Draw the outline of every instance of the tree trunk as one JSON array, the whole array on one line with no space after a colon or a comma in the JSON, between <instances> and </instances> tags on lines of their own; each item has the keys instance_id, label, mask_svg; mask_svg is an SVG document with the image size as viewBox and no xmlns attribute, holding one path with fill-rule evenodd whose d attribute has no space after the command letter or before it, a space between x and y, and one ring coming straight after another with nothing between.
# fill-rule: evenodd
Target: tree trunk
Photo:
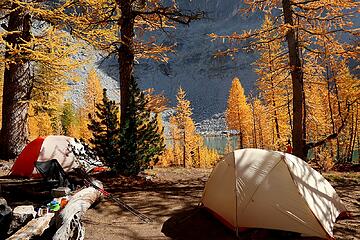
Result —
<instances>
[{"instance_id":1,"label":"tree trunk","mask_svg":"<svg viewBox=\"0 0 360 240\"><path fill-rule=\"evenodd\" d=\"M280 134L278 118L277 113L276 107L275 94L274 92L275 88L273 81L273 76L270 77L271 89L272 89L271 91L272 105L274 109L274 117L276 133L277 141L276 141L277 143L280 139ZM271 49L270 44L267 44L268 50L268 56L271 61L272 58L271 53ZM269 64L269 71L273 73L272 64Z\"/></svg>"},{"instance_id":2,"label":"tree trunk","mask_svg":"<svg viewBox=\"0 0 360 240\"><path fill-rule=\"evenodd\" d=\"M355 147L355 145L356 139L359 134L358 125L359 125L358 121L359 123L359 111L358 104L356 104L355 107L356 110L355 125L354 137L353 144L351 147L351 161L353 160L352 157ZM358 150L360 149L358 148L357 148ZM359 142L358 143L359 145ZM356 159L355 160L356 162Z\"/></svg>"},{"instance_id":3,"label":"tree trunk","mask_svg":"<svg viewBox=\"0 0 360 240\"><path fill-rule=\"evenodd\" d=\"M118 0L118 4L120 5L121 13L122 15L119 23L121 35L121 45L118 51L118 58L120 78L120 93L121 97L120 118L120 127L122 128L125 126L127 117L126 115L127 109L129 105L130 93L129 85L131 77L133 77L134 59L134 19L135 17L133 13L131 1L122 1Z\"/></svg>"},{"instance_id":4,"label":"tree trunk","mask_svg":"<svg viewBox=\"0 0 360 240\"><path fill-rule=\"evenodd\" d=\"M32 73L30 63L22 54L14 55L9 52L11 51L8 46L4 57L8 60L11 59L12 61L5 70L4 75L3 95L2 114L2 125L0 135L0 158L7 159L14 158L21 152L28 140L28 109L32 85ZM30 16L28 13L21 12L21 9L11 12L9 18L8 25L6 30L10 32L17 31L20 33L10 33L5 38L6 43L13 48L19 48L19 44L23 43L31 40L30 27L31 27ZM18 7L14 3L13 8Z\"/></svg>"},{"instance_id":5,"label":"tree trunk","mask_svg":"<svg viewBox=\"0 0 360 240\"><path fill-rule=\"evenodd\" d=\"M255 148L259 147L257 145L257 138L256 123L255 108L254 110L255 104L254 100L252 100L252 107L253 123L253 139L254 137L253 147Z\"/></svg>"},{"instance_id":6,"label":"tree trunk","mask_svg":"<svg viewBox=\"0 0 360 240\"><path fill-rule=\"evenodd\" d=\"M296 156L305 160L307 151L305 147L304 130L304 120L303 116L304 112L303 84L303 71L299 53L299 44L296 38L294 28L292 28L287 31L286 37L288 46L290 66L291 72L293 92L293 126L292 131L293 153ZM282 4L284 15L285 24L288 24L292 27L294 27L293 18L293 13L291 7L291 0L282 0Z\"/></svg>"}]
</instances>

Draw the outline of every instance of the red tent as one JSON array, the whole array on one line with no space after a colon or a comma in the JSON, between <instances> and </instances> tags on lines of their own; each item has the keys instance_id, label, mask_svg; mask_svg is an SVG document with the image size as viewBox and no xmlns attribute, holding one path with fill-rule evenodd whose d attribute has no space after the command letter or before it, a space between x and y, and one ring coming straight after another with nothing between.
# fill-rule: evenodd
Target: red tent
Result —
<instances>
[{"instance_id":1,"label":"red tent","mask_svg":"<svg viewBox=\"0 0 360 240\"><path fill-rule=\"evenodd\" d=\"M48 136L46 137L39 137L34 140L27 145L20 154L16 160L11 170L10 175L24 177L38 177L39 175L35 167L35 162L45 162L53 159L57 160L65 171L69 171L78 165L77 161L75 161L75 156L68 144L76 144L73 138L65 136Z\"/></svg>"}]
</instances>

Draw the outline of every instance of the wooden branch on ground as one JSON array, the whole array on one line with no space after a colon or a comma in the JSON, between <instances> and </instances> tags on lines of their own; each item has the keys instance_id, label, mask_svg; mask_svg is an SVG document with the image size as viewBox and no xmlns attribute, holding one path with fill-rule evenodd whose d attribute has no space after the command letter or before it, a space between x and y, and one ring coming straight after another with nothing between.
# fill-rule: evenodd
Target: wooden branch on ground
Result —
<instances>
[{"instance_id":1,"label":"wooden branch on ground","mask_svg":"<svg viewBox=\"0 0 360 240\"><path fill-rule=\"evenodd\" d=\"M57 225L60 226L53 237L53 240L64 240L73 239L80 240L84 239L84 230L80 220L83 215L90 206L94 203L101 197L101 193L93 187L89 187L80 191L73 196L65 207L60 213L57 220ZM102 183L98 181L94 182L99 188L103 188Z\"/></svg>"},{"instance_id":2,"label":"wooden branch on ground","mask_svg":"<svg viewBox=\"0 0 360 240\"><path fill-rule=\"evenodd\" d=\"M6 239L9 240L17 240L19 239L24 240L28 240L35 236L39 236L43 234L43 233L49 226L50 222L54 215L54 213L47 213L47 214L41 217L33 219L20 229L14 234L8 238Z\"/></svg>"}]
</instances>

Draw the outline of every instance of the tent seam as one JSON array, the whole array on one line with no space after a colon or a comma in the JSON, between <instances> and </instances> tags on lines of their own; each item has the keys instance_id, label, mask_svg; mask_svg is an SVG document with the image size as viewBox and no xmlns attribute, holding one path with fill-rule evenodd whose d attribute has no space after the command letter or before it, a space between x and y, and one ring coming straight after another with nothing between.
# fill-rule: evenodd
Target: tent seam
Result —
<instances>
[{"instance_id":1,"label":"tent seam","mask_svg":"<svg viewBox=\"0 0 360 240\"><path fill-rule=\"evenodd\" d=\"M263 183L267 177L273 170L281 161L281 158L271 169L267 174L266 176L260 183L256 188L252 195L251 196L248 202L246 203L245 208L244 207L242 212L244 212L247 208L250 203L251 200L258 190L259 188ZM236 187L236 183L235 181L235 185Z\"/></svg>"},{"instance_id":2,"label":"tent seam","mask_svg":"<svg viewBox=\"0 0 360 240\"><path fill-rule=\"evenodd\" d=\"M294 178L293 174L286 161L285 162L286 157L284 153L283 154L281 160L282 160L286 163L285 164L289 171L290 175L290 176L292 180L296 186L296 189L299 194L304 201L306 205L310 211L313 216L314 216L316 220L322 228L328 237L328 239L333 239L333 238L327 231L323 225L319 220L312 210L311 209L308 203L304 197L299 190L299 187ZM317 232L316 229L315 231Z\"/></svg>"}]
</instances>

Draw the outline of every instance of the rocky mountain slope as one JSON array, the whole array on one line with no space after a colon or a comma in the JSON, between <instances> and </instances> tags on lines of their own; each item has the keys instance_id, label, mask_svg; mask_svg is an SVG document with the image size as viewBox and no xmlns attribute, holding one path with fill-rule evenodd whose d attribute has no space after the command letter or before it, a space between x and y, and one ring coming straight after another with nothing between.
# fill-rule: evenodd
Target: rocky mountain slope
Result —
<instances>
[{"instance_id":1,"label":"rocky mountain slope","mask_svg":"<svg viewBox=\"0 0 360 240\"><path fill-rule=\"evenodd\" d=\"M253 90L257 76L253 69L253 64L257 57L257 53L241 51L232 59L228 57L215 58L214 55L217 50L225 49L232 44L224 44L220 41L212 41L207 34L214 33L221 35L251 29L259 28L263 20L263 15L259 13L247 14L240 10L245 7L241 0L177 0L180 9L195 11L200 10L206 12L206 18L193 22L188 26L178 26L176 30L168 31L166 34L162 32L156 33L156 38L161 42L169 44L176 44L175 53L170 55L170 59L167 63L155 62L148 60L143 60L137 63L135 70L136 77L142 88L154 88L158 93L162 93L170 99L170 106L174 106L176 102L176 94L180 85L186 91L187 97L191 102L194 114L194 119L198 122L211 118L219 119L217 114L225 111L228 94L233 78L238 76L246 92ZM104 58L100 53L93 51L94 61L80 70L80 74L86 74L91 67L95 67L111 97L119 99L118 68L117 60L113 58ZM81 90L83 83L81 82L74 86L76 96ZM355 25L359 25L360 19L357 15L355 19Z\"/></svg>"},{"instance_id":2,"label":"rocky mountain slope","mask_svg":"<svg viewBox=\"0 0 360 240\"><path fill-rule=\"evenodd\" d=\"M162 93L169 98L171 107L176 104L176 94L180 85L187 93L187 98L191 101L195 120L199 121L207 119L216 114L224 111L226 107L226 101L233 77L238 76L247 91L253 88L256 76L252 69L252 64L256 58L255 53L240 52L233 60L228 57L214 58L215 52L219 49L224 49L228 46L219 41L212 42L208 34L212 33L223 34L229 34L235 31L239 32L245 29L257 28L262 20L260 14L245 15L240 12L241 0L198 0L194 1L186 0L178 0L179 8L193 11L200 10L206 12L206 18L193 22L188 26L179 26L174 30L164 33L157 33L156 38L163 42L170 44L176 44L175 53L170 55L170 59L168 63L148 61L141 61L136 65L135 74L142 88L154 88L158 93ZM104 87L108 88L112 98L118 98L118 64L115 58L104 59L99 52L93 52L95 62L79 70L80 75L86 74L90 68L95 67L103 82ZM74 85L74 93L79 99L79 94L83 86L83 82Z\"/></svg>"}]
</instances>

